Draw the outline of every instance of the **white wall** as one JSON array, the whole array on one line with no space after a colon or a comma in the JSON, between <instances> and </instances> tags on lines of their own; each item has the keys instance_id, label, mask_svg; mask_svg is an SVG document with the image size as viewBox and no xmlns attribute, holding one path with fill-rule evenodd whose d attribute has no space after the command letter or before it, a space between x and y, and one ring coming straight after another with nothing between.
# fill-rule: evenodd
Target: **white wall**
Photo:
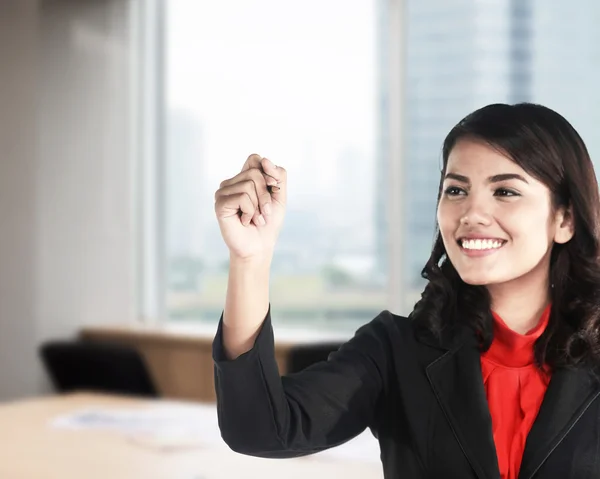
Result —
<instances>
[{"instance_id":1,"label":"white wall","mask_svg":"<svg viewBox=\"0 0 600 479\"><path fill-rule=\"evenodd\" d=\"M0 4L0 198L0 400L31 395L46 391L48 387L37 356L37 346L47 338L72 336L83 324L136 321L133 165L130 148L132 91L130 77L134 44L130 30L130 8L126 0L3 0Z\"/></svg>"}]
</instances>

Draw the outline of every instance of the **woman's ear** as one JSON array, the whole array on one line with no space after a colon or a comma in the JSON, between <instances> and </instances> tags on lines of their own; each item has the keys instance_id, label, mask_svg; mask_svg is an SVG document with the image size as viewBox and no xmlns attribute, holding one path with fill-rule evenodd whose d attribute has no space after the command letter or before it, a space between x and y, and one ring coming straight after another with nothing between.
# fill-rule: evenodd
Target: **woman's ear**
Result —
<instances>
[{"instance_id":1,"label":"woman's ear","mask_svg":"<svg viewBox=\"0 0 600 479\"><path fill-rule=\"evenodd\" d=\"M575 228L574 221L573 210L571 204L567 207L561 207L556 211L554 241L557 243L562 244L566 243L573 238Z\"/></svg>"}]
</instances>

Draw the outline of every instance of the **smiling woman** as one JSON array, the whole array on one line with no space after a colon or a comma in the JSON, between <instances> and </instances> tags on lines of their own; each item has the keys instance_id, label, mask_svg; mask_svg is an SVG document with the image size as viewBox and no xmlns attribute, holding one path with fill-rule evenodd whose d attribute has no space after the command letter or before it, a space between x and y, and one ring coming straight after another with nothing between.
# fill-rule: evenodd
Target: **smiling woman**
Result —
<instances>
[{"instance_id":1,"label":"smiling woman","mask_svg":"<svg viewBox=\"0 0 600 479\"><path fill-rule=\"evenodd\" d=\"M550 301L561 311L568 311L570 328L561 328L543 350L538 348L538 363L564 364L598 360L598 344L590 337L582 343L580 337L587 329L584 325L587 320L598 322L597 306L575 313L569 309L580 303L577 291L593 291L600 277L600 270L597 264L599 211L598 188L592 163L582 140L569 123L556 112L538 105L522 104L513 106L497 104L483 108L465 118L448 134L443 149L443 168L439 188L437 216L439 231L430 259L423 271L431 290L450 281L449 287L458 291L462 299L444 307L455 311L455 316L446 314L442 322L467 321L482 335L484 345L489 346L492 336L491 310L498 312L516 331L525 332L538 322L540 313ZM422 300L417 306L421 318L431 318L430 327L441 321L435 312L438 295L428 295L427 287Z\"/></svg>"},{"instance_id":2,"label":"smiling woman","mask_svg":"<svg viewBox=\"0 0 600 479\"><path fill-rule=\"evenodd\" d=\"M279 377L274 357L269 290L269 267L287 204L287 171L256 154L250 156L237 176L224 182L216 194L216 215L231 256L227 298L213 347L219 418L223 437L233 449L246 454L275 458L301 456L339 445L370 427L379 440L385 477L435 478L574 479L600 477L600 202L596 178L586 147L575 129L560 114L536 104L493 104L468 115L451 130L444 143L437 209L438 234L422 276L429 282L408 319L385 310L326 360L297 373ZM270 177L281 187L277 194L265 194ZM262 213L265 222L254 220Z\"/></svg>"}]
</instances>

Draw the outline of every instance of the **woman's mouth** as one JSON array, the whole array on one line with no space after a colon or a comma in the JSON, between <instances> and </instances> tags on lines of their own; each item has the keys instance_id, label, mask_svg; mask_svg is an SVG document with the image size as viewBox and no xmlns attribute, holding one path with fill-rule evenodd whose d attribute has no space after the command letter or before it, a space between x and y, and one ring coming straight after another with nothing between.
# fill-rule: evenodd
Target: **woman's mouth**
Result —
<instances>
[{"instance_id":1,"label":"woman's mouth","mask_svg":"<svg viewBox=\"0 0 600 479\"><path fill-rule=\"evenodd\" d=\"M460 238L457 242L460 247L462 252L469 256L483 256L491 254L502 248L507 241L495 238Z\"/></svg>"}]
</instances>

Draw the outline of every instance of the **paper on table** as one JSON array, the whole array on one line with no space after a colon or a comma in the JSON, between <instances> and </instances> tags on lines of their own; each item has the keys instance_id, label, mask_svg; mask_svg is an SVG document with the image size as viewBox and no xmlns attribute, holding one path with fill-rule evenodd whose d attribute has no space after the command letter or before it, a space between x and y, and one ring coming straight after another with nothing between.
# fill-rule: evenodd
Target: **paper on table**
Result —
<instances>
[{"instance_id":1,"label":"paper on table","mask_svg":"<svg viewBox=\"0 0 600 479\"><path fill-rule=\"evenodd\" d=\"M63 429L112 431L129 437L137 443L165 449L206 445L212 446L222 444L218 426L215 407L197 405L191 406L175 404L161 404L144 408L128 409L122 408L90 407L72 412L55 418L49 423L51 427Z\"/></svg>"}]
</instances>

